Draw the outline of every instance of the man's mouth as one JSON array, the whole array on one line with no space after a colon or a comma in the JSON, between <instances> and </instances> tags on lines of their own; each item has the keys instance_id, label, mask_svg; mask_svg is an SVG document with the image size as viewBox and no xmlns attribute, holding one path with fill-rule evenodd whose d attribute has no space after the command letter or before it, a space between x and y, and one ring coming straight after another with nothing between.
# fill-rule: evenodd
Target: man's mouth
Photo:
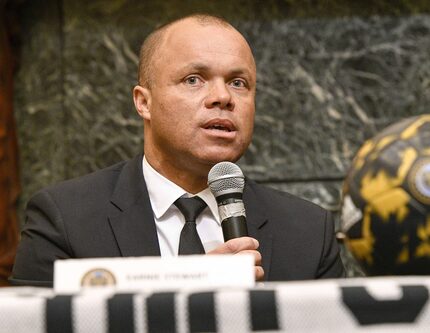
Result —
<instances>
[{"instance_id":1,"label":"man's mouth","mask_svg":"<svg viewBox=\"0 0 430 333\"><path fill-rule=\"evenodd\" d=\"M231 130L230 129L225 127L221 125L212 125L214 126L210 126L206 129L222 130L221 131L231 132Z\"/></svg>"},{"instance_id":2,"label":"man's mouth","mask_svg":"<svg viewBox=\"0 0 430 333\"><path fill-rule=\"evenodd\" d=\"M202 128L227 132L237 131L234 125L231 121L224 119L213 119L205 124Z\"/></svg>"}]
</instances>

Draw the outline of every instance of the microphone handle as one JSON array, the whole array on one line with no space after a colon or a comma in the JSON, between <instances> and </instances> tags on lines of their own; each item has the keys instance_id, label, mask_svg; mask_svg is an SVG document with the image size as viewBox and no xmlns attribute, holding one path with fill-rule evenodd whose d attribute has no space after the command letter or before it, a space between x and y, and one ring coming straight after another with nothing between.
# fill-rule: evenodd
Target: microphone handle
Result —
<instances>
[{"instance_id":1,"label":"microphone handle","mask_svg":"<svg viewBox=\"0 0 430 333\"><path fill-rule=\"evenodd\" d=\"M247 236L248 236L248 231L246 221L246 217L242 215L240 216L235 216L229 217L223 220L221 224L222 226L223 233L224 239L225 242L231 239L236 238Z\"/></svg>"}]
</instances>

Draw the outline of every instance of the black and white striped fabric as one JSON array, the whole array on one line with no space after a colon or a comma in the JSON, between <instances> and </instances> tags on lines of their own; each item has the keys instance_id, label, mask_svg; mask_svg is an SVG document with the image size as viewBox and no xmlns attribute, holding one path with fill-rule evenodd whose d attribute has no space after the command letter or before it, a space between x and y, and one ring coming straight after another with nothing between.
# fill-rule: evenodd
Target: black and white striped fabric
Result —
<instances>
[{"instance_id":1,"label":"black and white striped fabric","mask_svg":"<svg viewBox=\"0 0 430 333\"><path fill-rule=\"evenodd\" d=\"M72 295L59 295L48 289L20 288L0 288L0 333L34 332L60 332L64 333L79 332L109 333L140 332L158 333L213 332L237 333L248 332L430 332L430 277L409 277L407 278L393 278L353 279L307 282L269 283L263 284L251 289L229 289L146 293L142 292L130 293L121 293L109 290L88 291Z\"/></svg>"}]
</instances>

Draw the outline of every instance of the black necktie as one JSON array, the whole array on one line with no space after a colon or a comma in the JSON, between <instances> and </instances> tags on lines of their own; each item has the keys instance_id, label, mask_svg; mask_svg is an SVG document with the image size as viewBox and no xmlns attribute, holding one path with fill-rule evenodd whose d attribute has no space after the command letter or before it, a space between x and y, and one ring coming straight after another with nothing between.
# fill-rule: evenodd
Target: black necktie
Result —
<instances>
[{"instance_id":1,"label":"black necktie","mask_svg":"<svg viewBox=\"0 0 430 333\"><path fill-rule=\"evenodd\" d=\"M185 224L181 232L179 246L178 255L199 254L205 254L204 248L197 232L196 225L196 219L198 215L202 212L207 205L201 198L196 196L191 198L181 198L177 199L174 203L185 217Z\"/></svg>"}]
</instances>

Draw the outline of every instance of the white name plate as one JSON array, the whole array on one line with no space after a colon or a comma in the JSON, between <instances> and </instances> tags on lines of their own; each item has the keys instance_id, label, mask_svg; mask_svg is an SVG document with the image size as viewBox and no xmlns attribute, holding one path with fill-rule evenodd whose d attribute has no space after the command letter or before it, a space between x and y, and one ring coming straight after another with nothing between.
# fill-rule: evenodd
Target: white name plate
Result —
<instances>
[{"instance_id":1,"label":"white name plate","mask_svg":"<svg viewBox=\"0 0 430 333\"><path fill-rule=\"evenodd\" d=\"M203 288L234 287L251 287L255 285L254 260L253 255L191 255L185 256L163 258L159 257L100 258L57 260L54 264L54 291L61 293L74 293L88 287L112 287L120 291L135 291L139 290L150 291Z\"/></svg>"}]
</instances>

